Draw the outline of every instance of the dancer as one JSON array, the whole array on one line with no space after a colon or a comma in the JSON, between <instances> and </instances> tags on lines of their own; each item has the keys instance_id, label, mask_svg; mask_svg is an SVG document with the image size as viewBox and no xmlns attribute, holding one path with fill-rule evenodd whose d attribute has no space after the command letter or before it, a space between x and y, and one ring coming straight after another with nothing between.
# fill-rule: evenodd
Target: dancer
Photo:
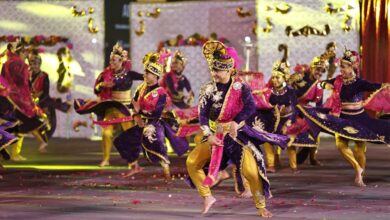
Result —
<instances>
[{"instance_id":1,"label":"dancer","mask_svg":"<svg viewBox=\"0 0 390 220\"><path fill-rule=\"evenodd\" d=\"M186 163L188 172L191 179L204 201L203 214L208 212L211 207L216 201L215 197L211 193L210 188L202 184L206 177L204 172L203 167L211 156L210 146L219 146L223 145L224 151L224 157L228 157L237 167L235 175L241 182L241 174L249 181L250 187L256 207L259 211L259 215L263 217L271 217L272 213L266 209L266 204L265 199L271 197L268 178L267 180L262 154L256 146L262 143L266 140L284 146L287 144L288 138L263 132L258 132L245 124L245 120L255 111L254 101L249 88L246 84L243 84L239 78L234 77L235 72L232 54L233 48L226 48L220 41L207 41L203 47L203 53L209 65L213 80L202 87L200 95L199 114L200 121L202 128L205 142L198 143L194 150L189 154ZM223 131L224 139L218 139L215 133L218 127Z\"/></svg>"},{"instance_id":2,"label":"dancer","mask_svg":"<svg viewBox=\"0 0 390 220\"><path fill-rule=\"evenodd\" d=\"M42 110L34 103L29 83L29 76L28 65L23 61L27 58L28 52L25 48L25 44L18 39L17 41L9 44L7 53L8 59L6 63L3 66L1 73L10 88L9 92L8 99L14 106L15 111L11 110L7 117L14 118L11 120L18 120L22 122L12 130L19 138L18 142L12 145L11 160L17 161L26 160L20 153L22 146L24 137L27 133L34 132L42 142L47 142L47 137L46 132L48 127L46 117Z\"/></svg>"},{"instance_id":3,"label":"dancer","mask_svg":"<svg viewBox=\"0 0 390 220\"><path fill-rule=\"evenodd\" d=\"M163 70L163 66L158 62L160 54L152 52L145 55L143 60L144 68L144 81L137 89L132 103L133 107L133 117L137 125L123 132L115 139L114 144L124 160L126 159L130 167L135 167L126 175L129 176L138 171L137 160L142 149L146 158L153 163L158 163L162 166L165 179L168 181L171 179L168 155L165 143L165 137L168 139L172 147L179 156L183 155L188 149L188 144L185 137L179 137L175 136L174 132L167 123L160 119L166 104L167 95L164 89L159 86L158 82Z\"/></svg>"},{"instance_id":4,"label":"dancer","mask_svg":"<svg viewBox=\"0 0 390 220\"><path fill-rule=\"evenodd\" d=\"M332 79L321 82L322 87L333 90L332 94L329 99L325 102L324 106L330 109L330 114L325 114L314 109L298 107L309 120L322 131L335 135L337 148L345 159L352 165L355 171L355 184L360 187L366 186L363 180L363 174L366 164L366 142L383 143L390 144L390 123L385 120L372 119L365 110L365 108L378 107L389 109L389 103L385 102L377 103L371 100L380 94L384 94L388 96L389 88L388 84L371 83L360 78L356 70L360 63L360 58L357 52L346 49L340 62L340 66L341 74ZM363 92L374 92L373 95L365 102L372 103L377 106L364 105ZM350 141L355 141L355 147L353 152L348 145Z\"/></svg>"},{"instance_id":5,"label":"dancer","mask_svg":"<svg viewBox=\"0 0 390 220\"><path fill-rule=\"evenodd\" d=\"M86 101L79 99L75 100L75 109L79 114L96 113L98 117L98 120L109 121L114 121L119 118L130 116L130 112L128 108L131 103L131 88L134 80L142 80L144 75L130 70L131 66L127 56L127 52L118 44L114 45L114 46L110 56L110 64L98 77L95 83L94 91L100 100L94 101ZM132 121L127 120L125 121L117 121L116 123L108 124L102 128L102 133L103 139L102 143L103 153L103 158L99 165L102 167L110 165L110 155L113 142L113 138L115 134L128 129L133 126Z\"/></svg>"},{"instance_id":6,"label":"dancer","mask_svg":"<svg viewBox=\"0 0 390 220\"><path fill-rule=\"evenodd\" d=\"M171 71L168 73L166 73L161 81L161 86L165 88L174 106L181 109L190 108L192 104L194 96L190 83L186 77L183 73L187 62L187 60L180 51L176 51L173 56L171 66ZM184 93L184 88L188 94L187 97Z\"/></svg>"},{"instance_id":7,"label":"dancer","mask_svg":"<svg viewBox=\"0 0 390 220\"><path fill-rule=\"evenodd\" d=\"M320 79L327 69L328 65L327 58L323 55L314 57L309 66L305 65L297 65L295 68L295 74L292 75L290 82L291 86L294 88L298 99L298 103L302 106L309 106L311 103L318 107L322 105L323 90L320 86ZM297 155L297 163L302 164L306 159L309 154L310 156L310 165L322 165L316 158L318 148L312 147L304 147ZM318 135L315 139L316 139L318 146L320 140Z\"/></svg>"},{"instance_id":8,"label":"dancer","mask_svg":"<svg viewBox=\"0 0 390 220\"><path fill-rule=\"evenodd\" d=\"M57 109L65 113L69 110L71 106L68 102L64 102L59 98L54 98L50 97L50 83L48 74L41 70L42 59L37 50L33 49L29 54L28 59L31 75L31 90L33 99L44 112L47 116L49 121L50 128L47 132L47 137L50 138L54 134L56 127L56 114L55 110ZM35 132L32 133L37 138L39 142L39 146L38 150L42 153L46 152L47 143L39 139L39 135Z\"/></svg>"}]
</instances>

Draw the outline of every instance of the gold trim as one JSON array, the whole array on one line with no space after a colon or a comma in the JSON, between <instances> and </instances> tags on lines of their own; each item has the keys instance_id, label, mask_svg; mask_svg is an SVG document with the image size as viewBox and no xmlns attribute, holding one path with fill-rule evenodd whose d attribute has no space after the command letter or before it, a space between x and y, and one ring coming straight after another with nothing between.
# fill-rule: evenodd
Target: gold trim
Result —
<instances>
[{"instance_id":1,"label":"gold trim","mask_svg":"<svg viewBox=\"0 0 390 220\"><path fill-rule=\"evenodd\" d=\"M357 138L340 133L322 124L310 115L299 105L295 106L308 118L317 125L323 129L327 131L336 135L336 134L340 136L351 140L358 141L366 141L370 142L374 141L377 142L381 142L385 144L386 144L383 140L377 139L376 140L370 139Z\"/></svg>"},{"instance_id":2,"label":"gold trim","mask_svg":"<svg viewBox=\"0 0 390 220\"><path fill-rule=\"evenodd\" d=\"M274 108L275 112L274 110L274 115L276 119L274 126L274 128L273 132L276 132L279 125L281 116L280 117L280 112L277 106L275 104Z\"/></svg>"},{"instance_id":3,"label":"gold trim","mask_svg":"<svg viewBox=\"0 0 390 220\"><path fill-rule=\"evenodd\" d=\"M298 101L302 101L302 100L311 90L311 88L312 90L314 86L318 86L317 85L319 81L320 80L316 80L307 90L303 95L298 98Z\"/></svg>"},{"instance_id":4,"label":"gold trim","mask_svg":"<svg viewBox=\"0 0 390 220\"><path fill-rule=\"evenodd\" d=\"M20 138L16 137L12 139L0 146L0 150L2 150L9 146L10 145L18 141L19 139Z\"/></svg>"},{"instance_id":5,"label":"gold trim","mask_svg":"<svg viewBox=\"0 0 390 220\"><path fill-rule=\"evenodd\" d=\"M357 115L363 113L365 110L363 107L360 111L356 112L351 112L341 111L342 114L349 115Z\"/></svg>"},{"instance_id":6,"label":"gold trim","mask_svg":"<svg viewBox=\"0 0 390 220\"><path fill-rule=\"evenodd\" d=\"M363 103L362 101L357 101L359 102L341 102L342 105L359 105Z\"/></svg>"},{"instance_id":7,"label":"gold trim","mask_svg":"<svg viewBox=\"0 0 390 220\"><path fill-rule=\"evenodd\" d=\"M256 157L253 155L254 153L251 148L243 144L240 140L236 139L235 138L235 142L242 146L241 154L240 165L240 172L242 171L243 161L243 154L244 148L248 148L252 154L253 157ZM263 172L260 170L258 164L256 163L257 168L260 176L261 177L270 185L268 186L271 186L270 182ZM255 159L256 161L256 158Z\"/></svg>"},{"instance_id":8,"label":"gold trim","mask_svg":"<svg viewBox=\"0 0 390 220\"><path fill-rule=\"evenodd\" d=\"M390 85L388 84L382 84L381 88L378 89L372 93L370 95L367 99L364 100L363 105L364 106L369 102L370 102L373 97L378 93L384 89L389 87Z\"/></svg>"},{"instance_id":9,"label":"gold trim","mask_svg":"<svg viewBox=\"0 0 390 220\"><path fill-rule=\"evenodd\" d=\"M295 142L291 143L292 144L287 147L289 147L293 146L294 147L305 147L318 148L318 144L306 144L294 143Z\"/></svg>"},{"instance_id":10,"label":"gold trim","mask_svg":"<svg viewBox=\"0 0 390 220\"><path fill-rule=\"evenodd\" d=\"M148 160L152 163L153 163L150 159L148 155L149 151L152 154L156 155L158 157L168 164L170 164L170 161L168 160L162 155L156 152L149 149L142 143L143 141L143 136L142 134L141 140L141 144L142 146L145 150L146 151L146 155L145 155ZM163 142L163 147L166 147L164 143Z\"/></svg>"}]
</instances>

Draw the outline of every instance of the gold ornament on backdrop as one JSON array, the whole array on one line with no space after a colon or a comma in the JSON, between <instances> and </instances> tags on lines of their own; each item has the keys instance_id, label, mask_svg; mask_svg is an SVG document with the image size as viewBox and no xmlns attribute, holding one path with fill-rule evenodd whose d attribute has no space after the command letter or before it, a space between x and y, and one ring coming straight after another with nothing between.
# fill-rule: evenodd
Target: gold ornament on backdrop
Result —
<instances>
[{"instance_id":1,"label":"gold ornament on backdrop","mask_svg":"<svg viewBox=\"0 0 390 220\"><path fill-rule=\"evenodd\" d=\"M273 22L272 24L271 19L270 17L266 17L267 26L263 28L263 32L267 33L271 32L271 31L273 28Z\"/></svg>"},{"instance_id":2,"label":"gold ornament on backdrop","mask_svg":"<svg viewBox=\"0 0 390 220\"><path fill-rule=\"evenodd\" d=\"M146 17L158 18L160 16L161 10L160 8L155 8L154 12L146 12Z\"/></svg>"},{"instance_id":3,"label":"gold ornament on backdrop","mask_svg":"<svg viewBox=\"0 0 390 220\"><path fill-rule=\"evenodd\" d=\"M342 28L345 32L349 32L352 29L351 26L352 17L349 15L345 15L344 18L344 20L342 24Z\"/></svg>"},{"instance_id":4,"label":"gold ornament on backdrop","mask_svg":"<svg viewBox=\"0 0 390 220\"><path fill-rule=\"evenodd\" d=\"M137 12L137 16L140 17L147 16L145 17L158 18L160 16L161 10L160 8L155 8L154 11L151 12L147 11L141 11L141 10ZM138 36L142 36L145 32L145 24L144 20L142 20L138 23L140 24L139 30L135 30L135 34Z\"/></svg>"},{"instance_id":5,"label":"gold ornament on backdrop","mask_svg":"<svg viewBox=\"0 0 390 220\"><path fill-rule=\"evenodd\" d=\"M93 14L95 11L96 10L92 7L89 7L88 10L89 14Z\"/></svg>"},{"instance_id":6,"label":"gold ornament on backdrop","mask_svg":"<svg viewBox=\"0 0 390 220\"><path fill-rule=\"evenodd\" d=\"M328 4L324 7L324 11L328 13L329 14L333 14L341 12L348 10L355 9L350 5L349 5L337 8L331 3L326 3Z\"/></svg>"},{"instance_id":7,"label":"gold ornament on backdrop","mask_svg":"<svg viewBox=\"0 0 390 220\"><path fill-rule=\"evenodd\" d=\"M140 17L144 16L144 12L142 11L138 11L137 13L138 17Z\"/></svg>"},{"instance_id":8,"label":"gold ornament on backdrop","mask_svg":"<svg viewBox=\"0 0 390 220\"><path fill-rule=\"evenodd\" d=\"M88 23L88 28L89 32L94 34L97 33L98 33L99 29L97 26L94 26L94 20L93 18L89 18Z\"/></svg>"},{"instance_id":9,"label":"gold ornament on backdrop","mask_svg":"<svg viewBox=\"0 0 390 220\"><path fill-rule=\"evenodd\" d=\"M76 5L75 5L71 7L71 12L72 16L77 17L85 16L86 14L85 10L79 10L78 12L77 7Z\"/></svg>"},{"instance_id":10,"label":"gold ornament on backdrop","mask_svg":"<svg viewBox=\"0 0 390 220\"><path fill-rule=\"evenodd\" d=\"M252 25L252 33L256 35L257 35L257 31L258 33L257 29L258 31L257 26L257 20L255 20Z\"/></svg>"},{"instance_id":11,"label":"gold ornament on backdrop","mask_svg":"<svg viewBox=\"0 0 390 220\"><path fill-rule=\"evenodd\" d=\"M303 36L307 37L310 35L325 36L329 34L330 32L330 25L326 24L324 30L320 30L307 25L297 30L293 30L292 26L287 26L285 30L286 35L290 37L292 36L294 37Z\"/></svg>"},{"instance_id":12,"label":"gold ornament on backdrop","mask_svg":"<svg viewBox=\"0 0 390 220\"><path fill-rule=\"evenodd\" d=\"M266 7L266 11L274 11L278 13L285 14L286 14L290 12L292 8L293 7L286 3L280 5L278 5L274 7L267 5Z\"/></svg>"},{"instance_id":13,"label":"gold ornament on backdrop","mask_svg":"<svg viewBox=\"0 0 390 220\"><path fill-rule=\"evenodd\" d=\"M135 30L136 35L138 36L142 36L145 32L145 25L144 20L142 20L139 22L140 26L139 30Z\"/></svg>"},{"instance_id":14,"label":"gold ornament on backdrop","mask_svg":"<svg viewBox=\"0 0 390 220\"><path fill-rule=\"evenodd\" d=\"M246 11L243 10L243 7L237 7L236 10L237 15L242 18L248 17L252 16L252 12L250 10Z\"/></svg>"}]
</instances>

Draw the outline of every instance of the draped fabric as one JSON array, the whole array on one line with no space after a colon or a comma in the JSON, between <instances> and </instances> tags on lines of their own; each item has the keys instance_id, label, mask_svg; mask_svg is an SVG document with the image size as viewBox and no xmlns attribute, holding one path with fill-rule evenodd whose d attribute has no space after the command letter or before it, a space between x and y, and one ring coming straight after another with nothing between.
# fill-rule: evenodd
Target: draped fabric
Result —
<instances>
[{"instance_id":1,"label":"draped fabric","mask_svg":"<svg viewBox=\"0 0 390 220\"><path fill-rule=\"evenodd\" d=\"M390 14L390 0L363 0L361 8L361 29L363 53L362 66L362 74L365 79L376 82L390 82L390 48L389 41L390 31L389 33L390 26L390 22L389 18Z\"/></svg>"}]
</instances>

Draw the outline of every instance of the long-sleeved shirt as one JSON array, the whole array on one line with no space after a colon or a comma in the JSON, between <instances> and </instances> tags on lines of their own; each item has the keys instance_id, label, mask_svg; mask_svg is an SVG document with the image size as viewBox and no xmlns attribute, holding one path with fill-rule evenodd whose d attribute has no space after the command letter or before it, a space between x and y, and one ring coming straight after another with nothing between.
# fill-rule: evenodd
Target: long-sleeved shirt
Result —
<instances>
[{"instance_id":1,"label":"long-sleeved shirt","mask_svg":"<svg viewBox=\"0 0 390 220\"><path fill-rule=\"evenodd\" d=\"M38 105L42 107L45 107L48 99L50 99L50 84L48 74L44 72L40 71L39 73L35 74L32 75L31 84L31 88L33 97L35 98L39 98L39 102Z\"/></svg>"},{"instance_id":2,"label":"long-sleeved shirt","mask_svg":"<svg viewBox=\"0 0 390 220\"><path fill-rule=\"evenodd\" d=\"M115 86L111 87L111 91L126 91L131 89L134 80L143 80L143 74L133 71L127 71L123 69L123 70L118 73L113 73L112 76L112 80ZM106 69L105 71L100 74L96 81L96 85L94 90L95 94L99 94L103 88L100 83L102 83L105 79L104 80L106 72L106 71L110 71Z\"/></svg>"},{"instance_id":3,"label":"long-sleeved shirt","mask_svg":"<svg viewBox=\"0 0 390 220\"><path fill-rule=\"evenodd\" d=\"M159 89L163 89L157 84L156 84L152 86L148 86L144 91L142 91L142 87L136 91L134 98L134 101L141 103L142 102L148 102L148 100L146 100L146 95L147 97L148 93L152 93L151 96L158 96L158 98L157 102L155 106L153 106L153 109L142 109L142 105L141 104L140 114L148 118L156 119L160 118L164 109L166 102L166 98L167 98L165 93L158 91Z\"/></svg>"},{"instance_id":4,"label":"long-sleeved shirt","mask_svg":"<svg viewBox=\"0 0 390 220\"><path fill-rule=\"evenodd\" d=\"M340 92L340 97L342 102L358 102L363 100L364 96L364 92L371 92L380 89L382 85L379 83L372 83L367 81L360 78L357 78L355 82L351 82L353 83L347 85L343 84L343 85ZM336 77L332 79L324 81L328 83L329 83L333 85L335 81Z\"/></svg>"},{"instance_id":5,"label":"long-sleeved shirt","mask_svg":"<svg viewBox=\"0 0 390 220\"><path fill-rule=\"evenodd\" d=\"M221 113L222 107L224 103L228 93L229 89L241 89L241 96L238 100L243 103L242 108L236 115L232 115L232 118L229 120L239 123L247 119L251 115L255 112L255 103L249 87L245 84L239 82L232 82L232 79L226 84L217 83L211 82L207 83L201 90L199 107L200 109L199 115L200 123L203 128L207 127L209 130L209 120L213 121L217 120ZM225 109L225 111L230 111L233 109ZM236 85L231 86L232 83ZM239 107L237 102L237 107Z\"/></svg>"},{"instance_id":6,"label":"long-sleeved shirt","mask_svg":"<svg viewBox=\"0 0 390 220\"><path fill-rule=\"evenodd\" d=\"M284 93L280 94L272 93L271 94L269 101L273 106L280 106L284 105L286 109L290 108L292 113L290 117L289 118L293 124L295 122L297 114L298 113L296 108L297 102L297 98L295 92L292 88L288 87L286 87Z\"/></svg>"}]
</instances>

